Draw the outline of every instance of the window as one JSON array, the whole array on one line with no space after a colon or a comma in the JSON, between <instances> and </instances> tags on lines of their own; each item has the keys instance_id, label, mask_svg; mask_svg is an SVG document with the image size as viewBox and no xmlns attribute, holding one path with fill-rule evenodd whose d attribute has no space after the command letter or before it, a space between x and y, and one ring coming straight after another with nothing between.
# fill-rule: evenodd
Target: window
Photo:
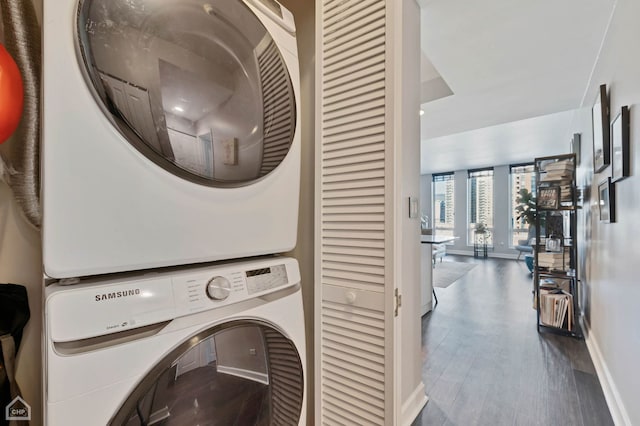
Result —
<instances>
[{"instance_id":1,"label":"window","mask_svg":"<svg viewBox=\"0 0 640 426\"><path fill-rule=\"evenodd\" d=\"M434 235L450 237L454 236L454 172L438 174L433 174L432 211Z\"/></svg>"},{"instance_id":2,"label":"window","mask_svg":"<svg viewBox=\"0 0 640 426\"><path fill-rule=\"evenodd\" d=\"M528 240L528 234L529 224L524 217L517 218L521 214L515 209L520 203L516 202L520 196L520 191L526 190L528 194L535 194L536 186L534 164L510 165L511 205L511 230L510 247L518 246L519 240Z\"/></svg>"},{"instance_id":3,"label":"window","mask_svg":"<svg viewBox=\"0 0 640 426\"><path fill-rule=\"evenodd\" d=\"M473 245L476 227L483 224L487 232L485 238L488 245L493 246L493 219L494 215L493 194L493 168L488 169L472 170L468 170L468 204L469 208L468 217L468 232L467 241L469 245Z\"/></svg>"}]
</instances>

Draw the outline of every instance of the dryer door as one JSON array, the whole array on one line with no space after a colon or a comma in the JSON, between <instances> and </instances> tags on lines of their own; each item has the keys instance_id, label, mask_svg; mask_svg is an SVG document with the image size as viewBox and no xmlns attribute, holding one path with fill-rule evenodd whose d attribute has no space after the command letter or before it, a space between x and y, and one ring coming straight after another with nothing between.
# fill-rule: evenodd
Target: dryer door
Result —
<instances>
[{"instance_id":1,"label":"dryer door","mask_svg":"<svg viewBox=\"0 0 640 426\"><path fill-rule=\"evenodd\" d=\"M250 321L237 321L213 328L190 338L168 355L143 379L109 423L113 425L256 425L298 425L303 402L304 382L301 360L293 343L278 330L267 324Z\"/></svg>"},{"instance_id":2,"label":"dryer door","mask_svg":"<svg viewBox=\"0 0 640 426\"><path fill-rule=\"evenodd\" d=\"M292 144L296 123L296 108L293 88L287 67L275 40L251 9L242 0L81 0L78 11L77 40L83 69L90 89L107 117L125 139L156 164L181 177L202 184L219 187L247 185L270 173L284 160Z\"/></svg>"}]
</instances>

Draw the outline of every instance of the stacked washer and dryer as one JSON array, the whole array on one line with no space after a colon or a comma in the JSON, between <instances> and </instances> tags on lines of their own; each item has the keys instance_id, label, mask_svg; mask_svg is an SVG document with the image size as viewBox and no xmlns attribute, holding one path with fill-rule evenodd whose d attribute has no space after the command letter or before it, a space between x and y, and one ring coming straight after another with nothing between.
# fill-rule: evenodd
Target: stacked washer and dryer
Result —
<instances>
[{"instance_id":1,"label":"stacked washer and dryer","mask_svg":"<svg viewBox=\"0 0 640 426\"><path fill-rule=\"evenodd\" d=\"M295 26L291 13L274 0L44 0L44 109L42 167L43 227L43 258L45 274L44 406L47 425L280 425L305 424L305 333L297 260L277 255L293 248L296 242L300 169L299 78Z\"/></svg>"}]
</instances>

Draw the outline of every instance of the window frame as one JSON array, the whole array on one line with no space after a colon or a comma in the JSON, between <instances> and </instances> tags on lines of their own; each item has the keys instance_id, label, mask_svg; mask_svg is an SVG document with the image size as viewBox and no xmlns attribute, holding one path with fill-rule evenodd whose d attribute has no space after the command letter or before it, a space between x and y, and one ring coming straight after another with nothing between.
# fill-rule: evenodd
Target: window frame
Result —
<instances>
[{"instance_id":1,"label":"window frame","mask_svg":"<svg viewBox=\"0 0 640 426\"><path fill-rule=\"evenodd\" d=\"M455 208L456 210L455 201L455 172L448 172L438 173L432 174L432 178L431 182L432 186L431 197L431 228L434 235L438 235L438 229L436 221L436 183L440 182L444 182L451 181L453 184L453 228L451 228L452 236L455 235Z\"/></svg>"},{"instance_id":2,"label":"window frame","mask_svg":"<svg viewBox=\"0 0 640 426\"><path fill-rule=\"evenodd\" d=\"M532 169L530 171L516 172L522 174L527 173L531 173L533 180L531 190L531 192L535 194L537 185L535 171L535 162L525 162L527 163L509 164L509 192L510 196L509 221L509 248L514 249L516 245L515 232L515 226L516 216L514 215L515 211L516 203L514 196L513 179L514 169L529 167ZM525 239L528 234L528 228L525 231L525 238L518 238L521 239Z\"/></svg>"},{"instance_id":3,"label":"window frame","mask_svg":"<svg viewBox=\"0 0 640 426\"><path fill-rule=\"evenodd\" d=\"M468 247L474 246L474 229L476 222L471 222L472 211L471 192L472 178L487 177L491 176L491 191L492 219L491 224L487 224L487 229L489 232L489 242L487 243L487 247L494 247L493 237L495 232L495 195L494 191L495 187L495 172L494 167L484 167L486 168L471 169L467 170L467 190L466 194L467 206L467 215L465 224L466 232L466 243ZM472 228L472 223L474 224Z\"/></svg>"}]
</instances>

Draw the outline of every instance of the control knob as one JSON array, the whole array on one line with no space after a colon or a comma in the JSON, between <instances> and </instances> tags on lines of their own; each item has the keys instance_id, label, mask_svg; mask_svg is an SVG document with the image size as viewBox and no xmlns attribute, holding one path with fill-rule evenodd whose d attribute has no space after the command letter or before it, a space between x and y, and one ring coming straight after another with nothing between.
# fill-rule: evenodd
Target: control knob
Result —
<instances>
[{"instance_id":1,"label":"control knob","mask_svg":"<svg viewBox=\"0 0 640 426\"><path fill-rule=\"evenodd\" d=\"M224 277L220 276L215 276L208 281L206 288L206 293L209 298L213 300L220 301L225 300L230 294L231 285L228 279Z\"/></svg>"}]
</instances>

